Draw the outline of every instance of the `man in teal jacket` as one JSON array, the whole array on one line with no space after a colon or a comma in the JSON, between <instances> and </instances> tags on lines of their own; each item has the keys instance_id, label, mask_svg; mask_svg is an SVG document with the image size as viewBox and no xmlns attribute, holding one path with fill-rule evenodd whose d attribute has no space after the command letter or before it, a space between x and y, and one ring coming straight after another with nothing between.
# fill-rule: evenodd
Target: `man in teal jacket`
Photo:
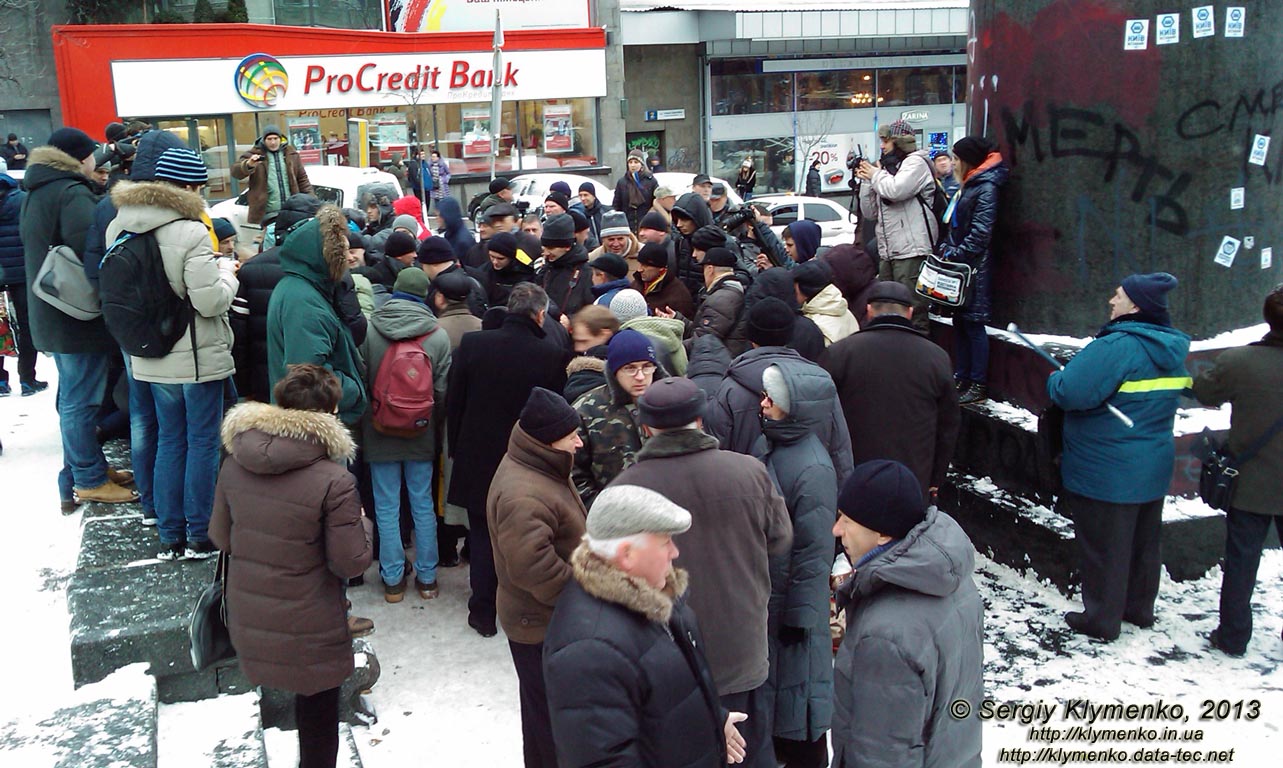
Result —
<instances>
[{"instance_id":1,"label":"man in teal jacket","mask_svg":"<svg viewBox=\"0 0 1283 768\"><path fill-rule=\"evenodd\" d=\"M356 343L333 307L335 285L344 276L348 243L346 221L339 209L331 204L318 209L316 216L289 233L280 251L280 264L285 274L272 293L267 316L268 372L271 386L286 375L289 365L303 363L320 364L334 373L343 386L338 416L348 426L357 424L366 408L367 396L363 382L363 364Z\"/></svg>"},{"instance_id":2,"label":"man in teal jacket","mask_svg":"<svg viewBox=\"0 0 1283 768\"><path fill-rule=\"evenodd\" d=\"M1110 300L1111 318L1095 339L1047 381L1050 400L1065 410L1061 513L1073 519L1081 558L1080 566L1084 611L1066 613L1065 620L1072 630L1110 642L1118 637L1123 620L1140 627L1152 626L1161 567L1159 544L1162 508L1174 465L1173 423L1180 393L1193 383L1183 364L1191 342L1187 335L1172 327L1166 297L1178 280L1167 272L1127 276ZM1130 428L1106 408L1111 404L1135 423Z\"/></svg>"}]
</instances>

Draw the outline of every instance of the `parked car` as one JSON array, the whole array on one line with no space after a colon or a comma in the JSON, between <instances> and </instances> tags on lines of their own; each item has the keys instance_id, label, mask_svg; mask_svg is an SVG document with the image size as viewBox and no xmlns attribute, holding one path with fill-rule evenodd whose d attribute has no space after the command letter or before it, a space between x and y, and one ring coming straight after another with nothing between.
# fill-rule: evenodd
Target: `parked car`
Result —
<instances>
[{"instance_id":1,"label":"parked car","mask_svg":"<svg viewBox=\"0 0 1283 768\"><path fill-rule=\"evenodd\" d=\"M576 195L581 184L585 182L591 182L597 191L596 196L603 205L610 206L614 192L613 187L594 179L581 175L557 173L538 173L520 175L512 178L514 200L528 202L530 211L537 212L541 210L544 200L549 193L553 182L562 181L569 185L573 196Z\"/></svg>"},{"instance_id":2,"label":"parked car","mask_svg":"<svg viewBox=\"0 0 1283 768\"><path fill-rule=\"evenodd\" d=\"M680 172L662 172L654 174L659 186L667 186L679 197L684 194L690 192L695 174ZM723 184L727 191L727 198L733 204L738 206L743 204L743 200L735 189L734 184L718 177L709 177L713 184Z\"/></svg>"},{"instance_id":3,"label":"parked car","mask_svg":"<svg viewBox=\"0 0 1283 768\"><path fill-rule=\"evenodd\" d=\"M785 226L799 220L810 220L821 226L821 245L828 246L854 242L858 216L833 200L825 198L784 194L768 194L753 197L752 204L764 206L773 218L772 229L777 235L781 235Z\"/></svg>"},{"instance_id":4,"label":"parked car","mask_svg":"<svg viewBox=\"0 0 1283 768\"><path fill-rule=\"evenodd\" d=\"M392 174L373 168L356 168L348 166L308 165L305 169L312 184L314 194L325 203L332 203L342 208L357 208L361 198L367 191L382 190L393 199L400 197L398 180ZM243 191L238 197L224 200L210 206L210 217L225 217L236 226L242 243L247 245L260 235L258 228L247 226L248 204L248 191Z\"/></svg>"}]
</instances>

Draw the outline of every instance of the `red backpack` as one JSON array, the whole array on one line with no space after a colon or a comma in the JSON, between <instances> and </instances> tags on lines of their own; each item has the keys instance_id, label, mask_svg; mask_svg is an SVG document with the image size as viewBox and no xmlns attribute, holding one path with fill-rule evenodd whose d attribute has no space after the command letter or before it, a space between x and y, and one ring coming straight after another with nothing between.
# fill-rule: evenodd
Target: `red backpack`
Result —
<instances>
[{"instance_id":1,"label":"red backpack","mask_svg":"<svg viewBox=\"0 0 1283 768\"><path fill-rule=\"evenodd\" d=\"M416 338L399 340L392 343L385 353L372 383L371 404L372 425L379 433L401 437L417 437L429 428L434 406L434 395L432 363L421 344L432 332Z\"/></svg>"}]
</instances>

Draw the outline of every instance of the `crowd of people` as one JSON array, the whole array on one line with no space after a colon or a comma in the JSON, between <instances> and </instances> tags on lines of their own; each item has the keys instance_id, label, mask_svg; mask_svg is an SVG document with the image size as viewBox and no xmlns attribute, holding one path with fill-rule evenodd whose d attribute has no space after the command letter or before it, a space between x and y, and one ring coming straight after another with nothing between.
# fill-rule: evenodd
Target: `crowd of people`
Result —
<instances>
[{"instance_id":1,"label":"crowd of people","mask_svg":"<svg viewBox=\"0 0 1283 768\"><path fill-rule=\"evenodd\" d=\"M519 682L525 765L572 767L617 761L656 766L819 766L836 765L979 765L980 722L948 716L950 701L982 699L983 606L973 581L974 547L961 526L935 504L954 450L962 403L985 399L992 236L1006 165L987 139L966 136L952 148L958 186L938 221L926 201L942 166L917 149L907 123L884 126L880 161L857 166L863 222L855 242L823 248L817 224L798 220L777 235L761 208L737 211L705 174L683 195L657 186L641 155L630 155L609 207L590 186L553 185L541 211L522 216L506 180L496 179L475 207L476 235L432 159L414 156L402 197L376 193L347 210L319 201L284 137L271 127L231 170L248 181L251 219L266 229L261 251L239 259L234 227L209 218L199 194L208 174L200 157L168 132L142 128L129 137L128 163L101 199L90 177L103 148L83 131L63 127L32 152L21 187L0 182L5 212L19 198L18 243L0 220L0 262L30 351L19 363L24 395L37 390L34 349L54 357L64 464L58 483L64 513L85 502L140 504L163 561L228 555L228 627L248 679L295 693L303 765L334 765L339 686L352 669L349 639L374 629L344 603L374 559L386 602L439 597L438 569L469 565L468 625L483 639L505 632ZM1110 641L1123 621L1149 627L1158 586L1158 524L1173 461L1172 429L1178 393L1192 384L1203 401L1235 403L1231 444L1240 449L1282 407L1259 392L1279 390L1283 291L1266 299L1270 337L1192 381L1183 368L1190 338L1174 328L1166 300L1177 279L1161 272L1123 279L1102 334L1048 382L1049 398L1065 411L1062 507L1072 514L1083 555L1083 611L1065 615L1072 630ZM149 347L106 299L100 316L77 319L29 288L58 245L83 253L84 278L114 296L123 262L143 265L138 237L154 248L157 283L185 307L173 338ZM1276 483L1283 456L1273 447L1247 468L1234 512L1217 648L1240 654L1251 632L1250 595L1265 529L1280 511ZM928 301L917 289L918 270L931 254L975 268L970 299L954 314L955 360L924 332ZM132 471L108 466L96 434L98 412L117 364L127 387ZM844 638L835 658L830 603L845 611ZM423 221L423 192L434 197L435 227ZM139 311L160 305L136 288ZM1135 420L1126 429L1105 404Z\"/></svg>"}]
</instances>

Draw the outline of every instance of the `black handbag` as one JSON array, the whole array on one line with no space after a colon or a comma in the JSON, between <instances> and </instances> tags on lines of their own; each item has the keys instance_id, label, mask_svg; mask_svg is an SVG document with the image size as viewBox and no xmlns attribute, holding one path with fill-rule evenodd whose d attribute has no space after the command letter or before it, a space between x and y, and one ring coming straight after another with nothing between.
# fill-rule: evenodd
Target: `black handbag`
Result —
<instances>
[{"instance_id":1,"label":"black handbag","mask_svg":"<svg viewBox=\"0 0 1283 768\"><path fill-rule=\"evenodd\" d=\"M231 641L226 622L227 614L224 596L224 584L229 555L220 551L218 556L215 578L205 589L197 600L192 612L189 624L192 664L197 671L202 671L218 662L235 657L236 653Z\"/></svg>"},{"instance_id":2,"label":"black handbag","mask_svg":"<svg viewBox=\"0 0 1283 768\"><path fill-rule=\"evenodd\" d=\"M943 306L956 309L965 306L970 299L974 271L971 266L958 262L947 261L933 254L926 257L915 285L915 292L924 297Z\"/></svg>"},{"instance_id":3,"label":"black handbag","mask_svg":"<svg viewBox=\"0 0 1283 768\"><path fill-rule=\"evenodd\" d=\"M1209 429L1205 429L1200 437L1196 451L1202 463L1199 481L1199 494L1204 503L1216 510L1229 511L1241 466L1256 456L1275 436L1283 427L1283 417L1281 417L1240 455L1236 457L1229 449L1227 440L1224 444L1217 441Z\"/></svg>"}]
</instances>

